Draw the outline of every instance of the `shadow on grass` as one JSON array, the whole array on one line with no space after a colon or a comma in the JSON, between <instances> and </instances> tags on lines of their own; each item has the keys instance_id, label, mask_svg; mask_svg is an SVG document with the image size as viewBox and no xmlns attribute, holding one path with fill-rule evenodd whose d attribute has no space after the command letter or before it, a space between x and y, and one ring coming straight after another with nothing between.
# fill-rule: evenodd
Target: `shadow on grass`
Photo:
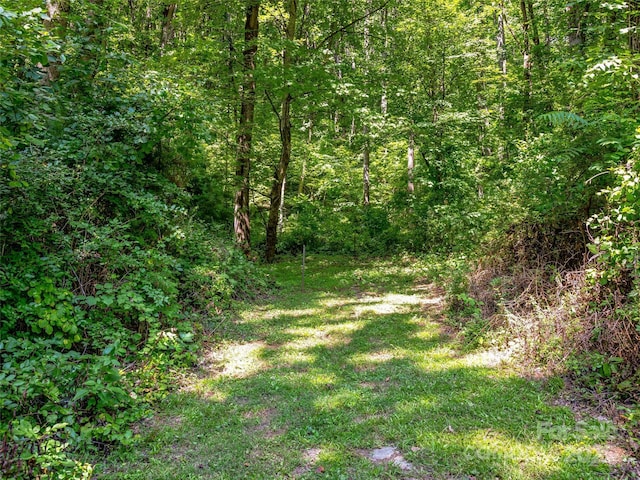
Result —
<instances>
[{"instance_id":1,"label":"shadow on grass","mask_svg":"<svg viewBox=\"0 0 640 480\"><path fill-rule=\"evenodd\" d=\"M300 294L292 287L283 291L278 299L253 305L228 334L226 349L208 364L209 374L185 390L167 398L157 419L148 423L137 452L124 452L109 463L106 478L143 479L329 478L334 479L416 478L471 479L584 479L607 478L606 470L589 447L597 440L576 430L570 411L546 405L543 385L494 369L466 363L450 341L428 317L419 302L389 303L352 298L353 285L333 280L352 276L352 264L323 263L316 278L318 289ZM395 446L410 464L410 469L370 461L365 452L387 445ZM376 287L406 294L407 279L389 269L364 275L381 280ZM280 264L278 274L290 279L294 266ZM551 425L565 425L566 435L552 434ZM340 289L340 295L330 294L320 286Z\"/></svg>"}]
</instances>

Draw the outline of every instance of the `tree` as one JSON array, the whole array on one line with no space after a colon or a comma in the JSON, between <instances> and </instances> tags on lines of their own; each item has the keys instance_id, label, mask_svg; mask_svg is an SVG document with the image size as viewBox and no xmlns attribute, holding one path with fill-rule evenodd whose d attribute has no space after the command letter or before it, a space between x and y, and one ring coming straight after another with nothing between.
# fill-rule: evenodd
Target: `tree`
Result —
<instances>
[{"instance_id":1,"label":"tree","mask_svg":"<svg viewBox=\"0 0 640 480\"><path fill-rule=\"evenodd\" d=\"M243 53L243 80L241 94L241 110L237 141L236 176L236 190L234 206L234 229L236 241L245 254L249 255L251 250L250 229L250 176L252 143L256 90L256 85L254 76L255 64L255 57L258 46L257 42L259 30L259 0L248 0L246 7L245 34L245 41Z\"/></svg>"},{"instance_id":2,"label":"tree","mask_svg":"<svg viewBox=\"0 0 640 480\"><path fill-rule=\"evenodd\" d=\"M280 111L278 118L281 147L280 158L274 173L274 179L271 190L270 197L269 215L266 228L266 258L268 262L273 262L276 251L278 227L284 195L286 176L291 158L291 107L293 99L290 87L286 86L284 92ZM292 61L292 52L296 35L296 26L298 6L297 0L287 0L287 11L288 17L285 32L285 36L287 43L284 49L282 62L283 66L283 79L286 85L290 81L289 72Z\"/></svg>"}]
</instances>

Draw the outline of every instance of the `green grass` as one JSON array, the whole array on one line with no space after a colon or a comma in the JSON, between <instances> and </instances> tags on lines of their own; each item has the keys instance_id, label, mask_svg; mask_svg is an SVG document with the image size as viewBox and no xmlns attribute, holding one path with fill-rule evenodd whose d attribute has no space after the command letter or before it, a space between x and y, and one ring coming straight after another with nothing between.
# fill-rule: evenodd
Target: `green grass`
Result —
<instances>
[{"instance_id":1,"label":"green grass","mask_svg":"<svg viewBox=\"0 0 640 480\"><path fill-rule=\"evenodd\" d=\"M205 354L200 374L162 403L155 418L141 426L141 440L133 451L117 452L98 468L99 477L114 479L269 479L273 478L378 479L608 479L608 468L597 455L598 445L606 442L611 429L595 420L578 425L569 409L550 405L552 393L540 382L520 378L507 368L490 368L478 355L463 355L435 321L439 305L436 291L418 279L420 272L409 260L362 261L310 256L304 292L300 287L300 264L293 260L266 268L282 287L274 299L242 305L238 320L222 326L213 348ZM367 457L373 449L392 445L414 468L408 472L391 463L375 463Z\"/></svg>"}]
</instances>

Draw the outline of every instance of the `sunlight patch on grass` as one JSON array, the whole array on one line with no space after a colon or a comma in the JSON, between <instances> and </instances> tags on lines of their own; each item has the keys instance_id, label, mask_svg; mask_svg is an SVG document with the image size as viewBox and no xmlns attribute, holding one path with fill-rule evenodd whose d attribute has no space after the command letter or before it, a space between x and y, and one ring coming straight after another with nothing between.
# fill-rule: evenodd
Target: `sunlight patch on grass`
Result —
<instances>
[{"instance_id":1,"label":"sunlight patch on grass","mask_svg":"<svg viewBox=\"0 0 640 480\"><path fill-rule=\"evenodd\" d=\"M208 359L211 364L213 369L218 369L219 375L237 378L245 378L265 370L269 365L259 357L267 347L265 343L260 341L242 344L231 344L222 349L212 351L209 355Z\"/></svg>"},{"instance_id":2,"label":"sunlight patch on grass","mask_svg":"<svg viewBox=\"0 0 640 480\"><path fill-rule=\"evenodd\" d=\"M422 330L419 330L410 337L416 339L423 340L427 342L434 342L438 340L441 336L438 332L434 332L433 330L426 329ZM411 323L421 325L420 321L412 321Z\"/></svg>"},{"instance_id":3,"label":"sunlight patch on grass","mask_svg":"<svg viewBox=\"0 0 640 480\"><path fill-rule=\"evenodd\" d=\"M241 323L246 322L246 323L261 322L268 320L279 319L277 318L284 317L293 319L300 318L311 318L322 313L321 309L315 308L291 309L281 310L283 309L264 308L262 309L256 309L245 312L242 316Z\"/></svg>"},{"instance_id":4,"label":"sunlight patch on grass","mask_svg":"<svg viewBox=\"0 0 640 480\"><path fill-rule=\"evenodd\" d=\"M348 334L362 327L358 322L345 322L338 324L331 324L314 327L298 327L285 329L283 333L300 338L289 342L284 347L290 350L304 350L319 346L334 347L340 345L346 345L352 340Z\"/></svg>"},{"instance_id":5,"label":"sunlight patch on grass","mask_svg":"<svg viewBox=\"0 0 640 480\"><path fill-rule=\"evenodd\" d=\"M319 371L314 371L308 375L308 380L310 384L317 386L322 386L333 385L337 380L337 376L334 374L323 373Z\"/></svg>"},{"instance_id":6,"label":"sunlight patch on grass","mask_svg":"<svg viewBox=\"0 0 640 480\"><path fill-rule=\"evenodd\" d=\"M350 360L354 365L373 364L381 364L396 359L401 359L405 357L404 353L398 349L389 350L388 348L383 350L365 353L354 354Z\"/></svg>"},{"instance_id":7,"label":"sunlight patch on grass","mask_svg":"<svg viewBox=\"0 0 640 480\"><path fill-rule=\"evenodd\" d=\"M194 394L201 398L211 402L222 403L228 400L230 396L228 393L213 388L211 384L211 380L207 378L199 381L193 381L180 389L180 392Z\"/></svg>"},{"instance_id":8,"label":"sunlight patch on grass","mask_svg":"<svg viewBox=\"0 0 640 480\"><path fill-rule=\"evenodd\" d=\"M318 357L311 353L303 351L303 349L292 349L281 348L269 358L272 364L277 365L280 367L293 368L297 365L301 366L314 363Z\"/></svg>"},{"instance_id":9,"label":"sunlight patch on grass","mask_svg":"<svg viewBox=\"0 0 640 480\"><path fill-rule=\"evenodd\" d=\"M353 297L340 297L333 296L331 297L325 298L320 301L320 304L324 307L331 309L341 308L347 306L352 305L354 301Z\"/></svg>"},{"instance_id":10,"label":"sunlight patch on grass","mask_svg":"<svg viewBox=\"0 0 640 480\"><path fill-rule=\"evenodd\" d=\"M508 363L513 356L514 352L510 350L498 349L493 348L488 350L483 350L471 353L465 356L464 359L466 365L474 367L496 367Z\"/></svg>"},{"instance_id":11,"label":"sunlight patch on grass","mask_svg":"<svg viewBox=\"0 0 640 480\"><path fill-rule=\"evenodd\" d=\"M324 395L320 395L314 400L313 404L316 409L320 411L327 411L348 408L352 408L358 405L362 400L363 391L350 389L347 388L336 391L332 391Z\"/></svg>"},{"instance_id":12,"label":"sunlight patch on grass","mask_svg":"<svg viewBox=\"0 0 640 480\"><path fill-rule=\"evenodd\" d=\"M417 295L409 295L403 294L392 293L384 295L364 296L358 300L358 304L353 309L357 318L364 313L374 313L380 315L386 315L398 313L407 313L411 311L411 307L422 305L425 303L425 299Z\"/></svg>"}]
</instances>

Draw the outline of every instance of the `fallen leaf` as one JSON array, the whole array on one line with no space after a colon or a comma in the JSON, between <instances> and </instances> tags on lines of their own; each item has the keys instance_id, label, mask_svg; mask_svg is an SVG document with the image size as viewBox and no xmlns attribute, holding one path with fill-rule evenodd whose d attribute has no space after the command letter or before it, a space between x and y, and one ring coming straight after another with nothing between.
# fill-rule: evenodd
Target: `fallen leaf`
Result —
<instances>
[{"instance_id":1,"label":"fallen leaf","mask_svg":"<svg viewBox=\"0 0 640 480\"><path fill-rule=\"evenodd\" d=\"M324 467L323 466L319 466L316 470L317 473L324 473L325 471Z\"/></svg>"}]
</instances>

